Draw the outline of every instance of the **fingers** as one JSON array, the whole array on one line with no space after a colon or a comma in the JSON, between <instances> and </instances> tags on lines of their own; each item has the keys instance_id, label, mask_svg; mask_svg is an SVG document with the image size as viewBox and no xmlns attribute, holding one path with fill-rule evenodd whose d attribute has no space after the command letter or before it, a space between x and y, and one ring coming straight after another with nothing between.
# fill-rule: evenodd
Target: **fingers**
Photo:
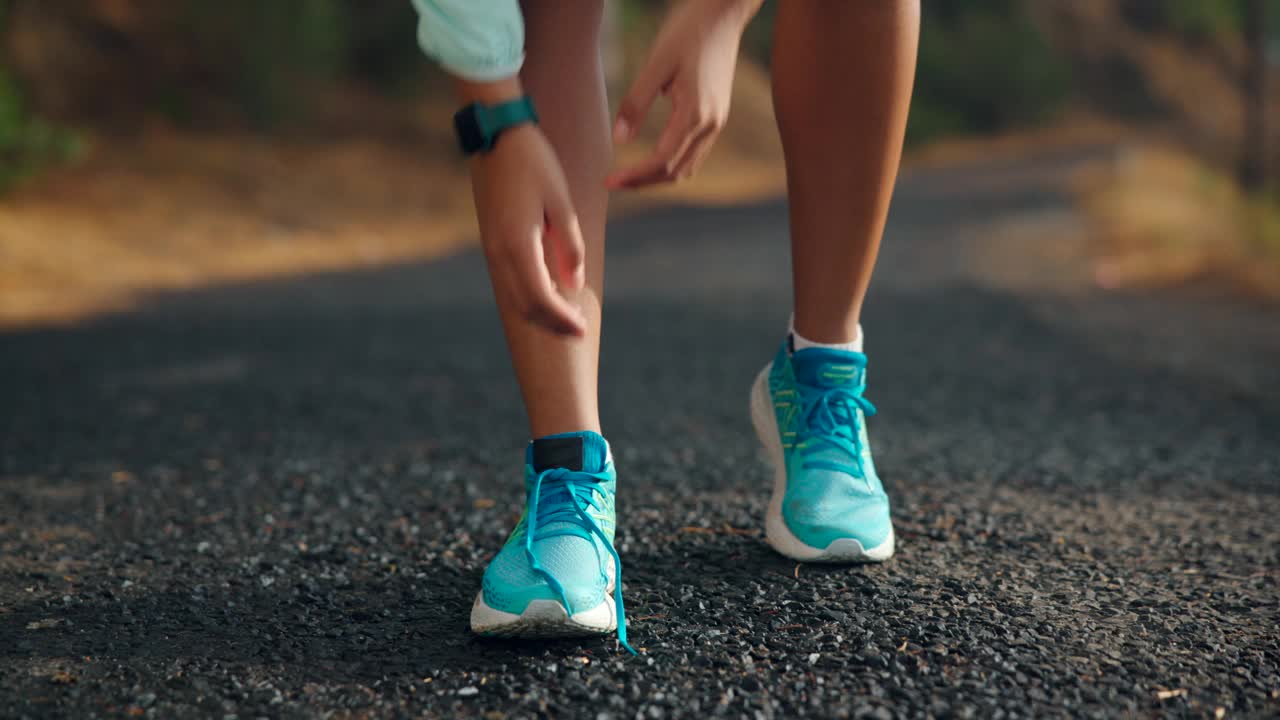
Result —
<instances>
[{"instance_id":1,"label":"fingers","mask_svg":"<svg viewBox=\"0 0 1280 720\"><path fill-rule=\"evenodd\" d=\"M606 186L611 189L637 187L659 181L663 178L672 177L676 166L676 162L692 138L691 119L677 107L672 113L653 151L648 157L634 165L614 171L606 180Z\"/></svg>"},{"instance_id":2,"label":"fingers","mask_svg":"<svg viewBox=\"0 0 1280 720\"><path fill-rule=\"evenodd\" d=\"M647 158L636 165L616 171L606 179L606 185L611 189L632 189L675 180L690 177L705 158L724 123L723 114L705 108L691 113L683 112L678 108L673 113L653 153Z\"/></svg>"},{"instance_id":3,"label":"fingers","mask_svg":"<svg viewBox=\"0 0 1280 720\"><path fill-rule=\"evenodd\" d=\"M559 294L552 281L542 252L543 248L542 229L536 228L526 231L523 237L511 237L515 241L502 244L500 248L489 253L489 264L496 272L495 280L499 282L508 290L511 309L520 316L557 334L581 337L586 334L586 321L580 310Z\"/></svg>"},{"instance_id":4,"label":"fingers","mask_svg":"<svg viewBox=\"0 0 1280 720\"><path fill-rule=\"evenodd\" d=\"M676 172L677 179L684 179L692 177L702 165L711 152L719 133L719 127L712 126L707 128L691 142L685 155L679 162Z\"/></svg>"},{"instance_id":5,"label":"fingers","mask_svg":"<svg viewBox=\"0 0 1280 720\"><path fill-rule=\"evenodd\" d=\"M650 58L633 82L627 94L622 101L614 127L613 135L615 144L625 143L633 137L636 129L640 127L653 102L670 80L669 73L663 71L654 58Z\"/></svg>"},{"instance_id":6,"label":"fingers","mask_svg":"<svg viewBox=\"0 0 1280 720\"><path fill-rule=\"evenodd\" d=\"M571 290L579 290L585 285L585 246L580 225L569 199L567 190L563 190L546 203L547 227L543 234L544 251L550 260L558 283Z\"/></svg>"}]
</instances>

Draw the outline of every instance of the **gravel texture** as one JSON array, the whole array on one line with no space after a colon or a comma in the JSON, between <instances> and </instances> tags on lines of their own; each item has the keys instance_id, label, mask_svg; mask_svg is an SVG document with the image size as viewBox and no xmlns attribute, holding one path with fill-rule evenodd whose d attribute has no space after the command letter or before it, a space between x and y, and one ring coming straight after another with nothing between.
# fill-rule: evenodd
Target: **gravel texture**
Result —
<instances>
[{"instance_id":1,"label":"gravel texture","mask_svg":"<svg viewBox=\"0 0 1280 720\"><path fill-rule=\"evenodd\" d=\"M748 384L774 351L788 316L784 208L666 209L618 222L612 235L602 400L620 472L620 540L632 640L640 656L623 654L611 638L521 644L472 638L466 617L483 568L518 514L523 421L480 259L474 252L432 263L158 296L138 311L69 329L0 334L0 717L739 717L1280 716L1280 315L1209 289L1101 294L1067 281L1069 261L1044 263L1036 238L1079 229L1062 193L1063 162L1043 159L914 173L902 182L868 314L873 446L895 509L899 554L883 567L800 567L769 551L760 534L769 483L746 416ZM1021 229L994 276L983 243L1012 226Z\"/></svg>"}]
</instances>

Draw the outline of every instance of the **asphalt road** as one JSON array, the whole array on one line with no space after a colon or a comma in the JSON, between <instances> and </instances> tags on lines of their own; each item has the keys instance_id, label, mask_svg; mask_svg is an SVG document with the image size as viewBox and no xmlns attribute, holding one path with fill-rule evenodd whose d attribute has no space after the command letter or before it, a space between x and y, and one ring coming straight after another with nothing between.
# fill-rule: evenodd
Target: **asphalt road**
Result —
<instances>
[{"instance_id":1,"label":"asphalt road","mask_svg":"<svg viewBox=\"0 0 1280 720\"><path fill-rule=\"evenodd\" d=\"M665 717L1182 715L1280 716L1280 313L1211 288L1103 294L1089 288L1077 259L1050 240L1084 232L1059 186L1067 161L1043 158L912 173L901 185L867 319L873 447L893 503L900 551L886 566L845 568L798 567L771 552L760 537L768 483L746 415L748 384L778 343L788 313L784 206L662 209L616 222L611 238L603 396L606 428L620 466L619 529L635 658L618 651L612 638L522 644L472 638L466 616L482 570L518 514L523 421L479 256L472 253L437 262L156 296L137 311L69 329L0 333L0 717Z\"/></svg>"}]
</instances>

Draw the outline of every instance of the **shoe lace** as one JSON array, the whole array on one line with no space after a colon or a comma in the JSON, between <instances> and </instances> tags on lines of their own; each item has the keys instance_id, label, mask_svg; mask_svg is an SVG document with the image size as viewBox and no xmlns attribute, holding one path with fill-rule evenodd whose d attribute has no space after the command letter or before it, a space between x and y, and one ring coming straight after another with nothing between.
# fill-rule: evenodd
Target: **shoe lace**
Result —
<instances>
[{"instance_id":1,"label":"shoe lace","mask_svg":"<svg viewBox=\"0 0 1280 720\"><path fill-rule=\"evenodd\" d=\"M861 410L865 416L873 416L876 412L874 405L862 395L863 387L834 387L802 390L802 418L807 431L805 439L799 446L805 459L802 466L807 469L826 469L849 474L855 477L865 477L862 462L861 442L858 427L857 411ZM820 452L833 448L852 462L845 462L832 459L829 455L816 457Z\"/></svg>"},{"instance_id":2,"label":"shoe lace","mask_svg":"<svg viewBox=\"0 0 1280 720\"><path fill-rule=\"evenodd\" d=\"M567 612L572 616L573 612L562 584L550 573L543 568L535 544L535 540L563 536L579 537L591 541L593 536L599 539L613 559L615 572L614 585L614 600L617 622L617 634L620 645L633 655L637 654L627 641L625 614L622 592L622 569L619 555L605 532L588 512L586 508L603 509L596 498L597 482L607 480L606 474L576 471L560 468L550 468L538 473L533 486L530 500L525 537L525 551L531 566L561 598ZM607 584L607 575L602 567L601 575ZM544 529L556 523L555 530Z\"/></svg>"}]
</instances>

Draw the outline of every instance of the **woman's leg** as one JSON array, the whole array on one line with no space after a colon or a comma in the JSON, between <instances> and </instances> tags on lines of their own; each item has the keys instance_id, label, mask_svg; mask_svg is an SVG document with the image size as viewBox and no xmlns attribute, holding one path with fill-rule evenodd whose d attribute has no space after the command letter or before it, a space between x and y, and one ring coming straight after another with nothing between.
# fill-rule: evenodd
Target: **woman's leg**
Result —
<instances>
[{"instance_id":1,"label":"woman's leg","mask_svg":"<svg viewBox=\"0 0 1280 720\"><path fill-rule=\"evenodd\" d=\"M792 239L795 333L817 343L848 343L857 339L860 314L883 232L899 164L914 74L920 15L920 0L790 0L781 2L776 21L772 72L775 110L785 152Z\"/></svg>"},{"instance_id":2,"label":"woman's leg","mask_svg":"<svg viewBox=\"0 0 1280 720\"><path fill-rule=\"evenodd\" d=\"M622 646L627 647L622 597L621 562L613 548L615 474L608 460L608 444L598 433L597 381L606 201L604 178L611 164L608 117L598 41L602 1L523 0L527 54L520 80L533 99L545 134L562 164L585 243L586 285L577 298L586 321L586 335L580 338L561 337L528 322L499 291L498 302L534 440L529 446L524 479L529 493L524 517L486 569L480 593L472 607L471 626L475 632L516 638L598 634L616 630ZM565 532L564 525L573 524L579 532Z\"/></svg>"},{"instance_id":3,"label":"woman's leg","mask_svg":"<svg viewBox=\"0 0 1280 720\"><path fill-rule=\"evenodd\" d=\"M602 182L612 164L607 101L599 49L602 2L559 2L555 0L524 0L527 57L520 77L527 92L533 97L543 130L558 155L566 175L586 246L586 287L577 297L587 321L587 335L582 338L559 337L528 322L498 298L507 340L529 418L531 437L588 430L600 432L597 387L607 193Z\"/></svg>"},{"instance_id":4,"label":"woman's leg","mask_svg":"<svg viewBox=\"0 0 1280 720\"><path fill-rule=\"evenodd\" d=\"M867 440L865 417L875 409L864 396L866 356L860 353L859 318L886 219L899 162L914 71L920 0L788 0L781 2L776 20L773 68L775 109L785 151L793 254L794 333L752 390L753 422L776 464L774 492L766 516L766 538L778 552L798 560L856 562L888 560L895 548L888 498L875 470Z\"/></svg>"}]
</instances>

